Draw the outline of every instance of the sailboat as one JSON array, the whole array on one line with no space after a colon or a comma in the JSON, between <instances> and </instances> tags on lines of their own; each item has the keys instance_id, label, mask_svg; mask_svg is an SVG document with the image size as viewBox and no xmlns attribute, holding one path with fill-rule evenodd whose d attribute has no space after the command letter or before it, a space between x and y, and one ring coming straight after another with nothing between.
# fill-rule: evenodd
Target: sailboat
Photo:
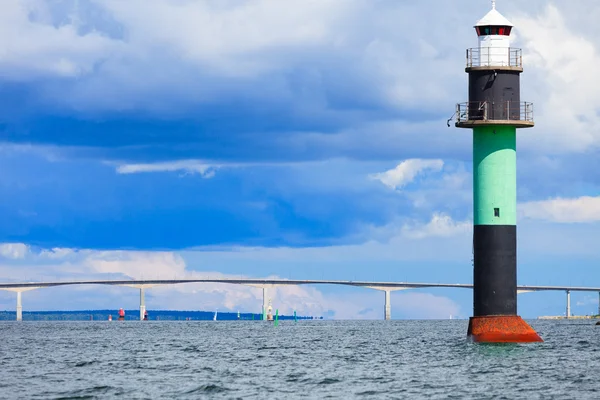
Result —
<instances>
[{"instance_id":1,"label":"sailboat","mask_svg":"<svg viewBox=\"0 0 600 400\"><path fill-rule=\"evenodd\" d=\"M240 320L241 319L239 310L238 309L237 315L237 319Z\"/></svg>"},{"instance_id":2,"label":"sailboat","mask_svg":"<svg viewBox=\"0 0 600 400\"><path fill-rule=\"evenodd\" d=\"M213 319L213 321L217 321L217 315L218 309L217 309L214 314Z\"/></svg>"}]
</instances>

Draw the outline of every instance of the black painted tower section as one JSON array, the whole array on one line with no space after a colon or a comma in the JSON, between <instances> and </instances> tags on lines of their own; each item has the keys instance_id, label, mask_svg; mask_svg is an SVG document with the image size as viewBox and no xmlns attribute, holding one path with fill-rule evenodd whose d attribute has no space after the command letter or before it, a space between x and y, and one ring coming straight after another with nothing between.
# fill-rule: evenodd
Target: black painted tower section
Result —
<instances>
[{"instance_id":1,"label":"black painted tower section","mask_svg":"<svg viewBox=\"0 0 600 400\"><path fill-rule=\"evenodd\" d=\"M473 241L474 257L474 316L511 315L517 315L517 292L516 287L517 283L516 230L516 225L475 225Z\"/></svg>"},{"instance_id":2,"label":"black painted tower section","mask_svg":"<svg viewBox=\"0 0 600 400\"><path fill-rule=\"evenodd\" d=\"M520 71L508 71L487 69L481 70L469 71L469 97L470 107L469 114L473 117L482 119L484 111L482 105L483 101L488 103L488 113L487 118L493 120L519 120L520 116L519 104L520 104Z\"/></svg>"}]
</instances>

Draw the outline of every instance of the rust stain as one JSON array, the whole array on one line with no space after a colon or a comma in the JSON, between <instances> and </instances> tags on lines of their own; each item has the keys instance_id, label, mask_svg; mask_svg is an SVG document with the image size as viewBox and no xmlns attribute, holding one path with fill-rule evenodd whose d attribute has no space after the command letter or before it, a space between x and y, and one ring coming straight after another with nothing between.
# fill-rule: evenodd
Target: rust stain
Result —
<instances>
[{"instance_id":1,"label":"rust stain","mask_svg":"<svg viewBox=\"0 0 600 400\"><path fill-rule=\"evenodd\" d=\"M544 342L541 338L530 325L525 322L520 316L483 316L479 317L471 317L469 323L468 334L475 342L486 343L521 343Z\"/></svg>"}]
</instances>

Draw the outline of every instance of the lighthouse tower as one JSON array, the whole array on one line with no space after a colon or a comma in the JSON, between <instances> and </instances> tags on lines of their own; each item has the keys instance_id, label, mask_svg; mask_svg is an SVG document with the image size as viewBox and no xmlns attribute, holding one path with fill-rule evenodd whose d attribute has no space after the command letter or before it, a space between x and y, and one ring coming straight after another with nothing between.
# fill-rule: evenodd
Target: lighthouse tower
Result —
<instances>
[{"instance_id":1,"label":"lighthouse tower","mask_svg":"<svg viewBox=\"0 0 600 400\"><path fill-rule=\"evenodd\" d=\"M492 10L476 23L475 27L479 41L477 48L467 49L466 71L469 77L469 102L457 104L455 127L473 129L473 188L474 222L473 244L474 274L474 303L473 316L470 320L468 334L476 342L533 342L542 341L538 335L517 313L517 241L516 218L516 129L534 127L532 104L520 100L520 75L523 71L521 49L510 47L510 36L514 25L496 10L495 1L492 1Z\"/></svg>"}]
</instances>

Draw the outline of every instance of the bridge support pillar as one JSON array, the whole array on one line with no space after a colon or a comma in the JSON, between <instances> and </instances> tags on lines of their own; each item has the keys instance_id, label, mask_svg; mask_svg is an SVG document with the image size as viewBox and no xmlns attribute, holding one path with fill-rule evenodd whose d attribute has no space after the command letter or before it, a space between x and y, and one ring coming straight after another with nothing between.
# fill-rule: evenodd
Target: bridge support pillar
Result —
<instances>
[{"instance_id":1,"label":"bridge support pillar","mask_svg":"<svg viewBox=\"0 0 600 400\"><path fill-rule=\"evenodd\" d=\"M273 288L279 285L276 284L265 282L266 283L240 283L247 286L263 289L262 290L262 307L260 320L267 321L267 312L269 305L268 288Z\"/></svg>"},{"instance_id":2,"label":"bridge support pillar","mask_svg":"<svg viewBox=\"0 0 600 400\"><path fill-rule=\"evenodd\" d=\"M570 318L571 316L571 291L569 290L566 291L567 297L566 314L566 318Z\"/></svg>"},{"instance_id":3,"label":"bridge support pillar","mask_svg":"<svg viewBox=\"0 0 600 400\"><path fill-rule=\"evenodd\" d=\"M16 321L22 321L22 292L17 290L16 314Z\"/></svg>"},{"instance_id":4,"label":"bridge support pillar","mask_svg":"<svg viewBox=\"0 0 600 400\"><path fill-rule=\"evenodd\" d=\"M145 302L145 289L142 287L140 287L140 320L143 322L146 309Z\"/></svg>"},{"instance_id":5,"label":"bridge support pillar","mask_svg":"<svg viewBox=\"0 0 600 400\"><path fill-rule=\"evenodd\" d=\"M390 290L386 290L384 291L385 295L384 318L386 320L391 320L391 294Z\"/></svg>"},{"instance_id":6,"label":"bridge support pillar","mask_svg":"<svg viewBox=\"0 0 600 400\"><path fill-rule=\"evenodd\" d=\"M268 304L268 298L267 287L262 287L262 296L263 294L262 303L262 320L265 321L267 320L267 313L266 315Z\"/></svg>"},{"instance_id":7,"label":"bridge support pillar","mask_svg":"<svg viewBox=\"0 0 600 400\"><path fill-rule=\"evenodd\" d=\"M395 286L365 286L365 287L376 290L384 292L385 297L384 310L384 320L391 320L391 291L404 290L409 289L409 287Z\"/></svg>"}]
</instances>

